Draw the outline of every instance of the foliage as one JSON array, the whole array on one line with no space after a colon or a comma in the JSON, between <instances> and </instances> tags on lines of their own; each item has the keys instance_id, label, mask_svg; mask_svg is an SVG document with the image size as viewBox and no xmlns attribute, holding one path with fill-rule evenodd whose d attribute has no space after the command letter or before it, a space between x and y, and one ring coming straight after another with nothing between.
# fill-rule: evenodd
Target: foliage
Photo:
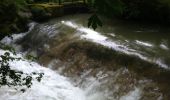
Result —
<instances>
[{"instance_id":1,"label":"foliage","mask_svg":"<svg viewBox=\"0 0 170 100\"><path fill-rule=\"evenodd\" d=\"M6 52L2 55L0 55L0 87L6 85L10 87L21 86L27 86L25 87L30 88L32 84L33 78L32 76L36 76L36 80L39 82L40 82L44 74L43 73L39 73L33 72L30 74L24 73L21 71L17 71L10 68L9 62L14 61L16 61L23 60L23 59L19 57L15 57L11 56L11 54L10 52ZM3 45L3 47L1 44L1 48L6 49L4 50L8 49L12 52L13 52L12 54L15 55L16 55L15 50L11 47ZM22 92L25 92L25 89L21 89ZM32 60L33 59L32 56L28 57Z\"/></svg>"},{"instance_id":2,"label":"foliage","mask_svg":"<svg viewBox=\"0 0 170 100\"><path fill-rule=\"evenodd\" d=\"M91 16L88 20L88 27L90 27L90 26L95 30L97 27L98 26L102 27L102 23L98 16L95 14Z\"/></svg>"},{"instance_id":3,"label":"foliage","mask_svg":"<svg viewBox=\"0 0 170 100\"><path fill-rule=\"evenodd\" d=\"M49 18L50 14L48 13L44 7L38 6L32 6L31 8L31 12L33 15L34 20L39 21L41 21Z\"/></svg>"},{"instance_id":4,"label":"foliage","mask_svg":"<svg viewBox=\"0 0 170 100\"><path fill-rule=\"evenodd\" d=\"M110 14L121 15L123 11L123 6L121 1L119 0L95 0L94 2L94 6L97 10L97 12L107 14L112 13Z\"/></svg>"},{"instance_id":5,"label":"foliage","mask_svg":"<svg viewBox=\"0 0 170 100\"><path fill-rule=\"evenodd\" d=\"M15 49L12 47L8 45L6 45L0 42L0 49L1 49L12 52L15 56L16 54Z\"/></svg>"},{"instance_id":6,"label":"foliage","mask_svg":"<svg viewBox=\"0 0 170 100\"><path fill-rule=\"evenodd\" d=\"M170 17L170 7L166 0L122 0L122 1L124 4L125 9L124 10L124 17L129 18L141 20L141 19L144 20L148 20L146 19L156 21L161 21L163 20L168 21ZM167 3L164 3L165 2Z\"/></svg>"},{"instance_id":7,"label":"foliage","mask_svg":"<svg viewBox=\"0 0 170 100\"><path fill-rule=\"evenodd\" d=\"M38 58L32 55L28 55L30 54L26 55L26 59L27 59L31 61L36 61L37 59Z\"/></svg>"},{"instance_id":8,"label":"foliage","mask_svg":"<svg viewBox=\"0 0 170 100\"><path fill-rule=\"evenodd\" d=\"M152 21L158 23L170 23L170 1L168 0L86 0L88 1L88 5L93 9L93 13L101 14L105 16L108 16L112 18L114 17L112 16L125 19L130 19L140 21ZM93 17L89 18L94 20L88 23L92 23L89 25L92 26L94 30L98 24L95 23L98 23L98 17L94 17L94 15L91 16Z\"/></svg>"},{"instance_id":9,"label":"foliage","mask_svg":"<svg viewBox=\"0 0 170 100\"><path fill-rule=\"evenodd\" d=\"M25 9L26 5L25 0L1 0L0 5L0 16L1 14L0 19L0 41L3 37L11 35L12 33L22 31L26 29L26 25L27 21L17 13L20 12L20 11Z\"/></svg>"},{"instance_id":10,"label":"foliage","mask_svg":"<svg viewBox=\"0 0 170 100\"><path fill-rule=\"evenodd\" d=\"M26 5L26 1L24 0L13 0L15 3L18 9L23 9Z\"/></svg>"},{"instance_id":11,"label":"foliage","mask_svg":"<svg viewBox=\"0 0 170 100\"><path fill-rule=\"evenodd\" d=\"M12 23L15 21L17 14L17 8L14 2L8 2L10 3L6 2L9 0L5 1L4 0L0 2L0 16L1 14L0 19L0 32L3 33L7 30L6 27L12 27L11 24ZM0 37L2 37L2 33L1 36ZM5 34L8 35L10 34Z\"/></svg>"},{"instance_id":12,"label":"foliage","mask_svg":"<svg viewBox=\"0 0 170 100\"><path fill-rule=\"evenodd\" d=\"M122 14L123 10L122 2L119 0L87 0L89 5L93 10L93 14L94 13L89 19L88 26L89 28L90 26L95 30L98 26L102 26L102 22L101 21L97 15L98 14L110 15L115 14L113 15L118 15L118 16Z\"/></svg>"}]
</instances>

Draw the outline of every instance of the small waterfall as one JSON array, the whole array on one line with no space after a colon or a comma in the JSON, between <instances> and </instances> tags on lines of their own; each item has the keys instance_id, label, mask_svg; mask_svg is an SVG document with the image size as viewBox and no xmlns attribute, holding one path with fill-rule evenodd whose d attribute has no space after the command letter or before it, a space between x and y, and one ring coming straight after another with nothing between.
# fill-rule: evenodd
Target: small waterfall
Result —
<instances>
[{"instance_id":1,"label":"small waterfall","mask_svg":"<svg viewBox=\"0 0 170 100\"><path fill-rule=\"evenodd\" d=\"M19 60L14 61L10 61L9 64L11 67L11 69L14 69L18 71L21 71L28 74L34 72L41 73L39 72L44 73L44 75L41 82L37 82L36 80L33 80L33 84L31 88L25 89L27 90L23 93L19 90L14 89L16 88L6 86L2 86L0 89L0 98L3 100L118 100L113 98L111 99L110 99L106 96L110 93L107 94L102 91L99 91L98 88L101 84L102 85L99 81L94 79L95 78L88 78L89 82L83 84L84 86L84 88L82 88L74 86L70 80L70 79L58 74L57 72L43 66L42 66L35 62L29 61L23 58L24 60L17 61ZM120 100L138 100L140 97L141 92L140 91L137 87L135 90L133 90L124 96L121 97ZM2 55L7 51L2 50L0 50L0 55ZM23 57L23 55L21 54L17 54L16 57ZM18 86L17 88L19 89L20 87Z\"/></svg>"},{"instance_id":2,"label":"small waterfall","mask_svg":"<svg viewBox=\"0 0 170 100\"><path fill-rule=\"evenodd\" d=\"M20 57L24 60L17 61L19 60L10 61L9 64L11 68L12 69L23 72L29 74L33 72L42 73L44 73L44 75L41 82L37 82L37 80L33 79L33 84L31 88L26 88L26 90L23 94L19 89L24 87L17 86L18 90L17 91L14 87L2 86L0 89L0 98L4 100L118 100L114 97L106 97L109 96L109 91L107 92L102 90L101 92L100 87L103 85L96 78L92 77L86 77L85 72L81 79L87 78L87 81L82 84L77 85L70 79L66 77L59 74L58 71L52 70L48 68L46 68L35 62L27 60L24 57L25 54L21 53L23 52L18 52L17 56L11 53L11 55L16 57ZM20 45L16 44L16 42L23 38L32 30L33 30L36 24L37 23L32 23L31 22L29 31L25 33L17 34L12 35L12 38L6 37L0 42L13 46L20 51L21 49ZM137 100L140 96L140 90L136 88L136 89L121 97L120 100ZM0 55L2 55L7 51L2 50L0 50ZM80 78L79 81L81 80Z\"/></svg>"},{"instance_id":3,"label":"small waterfall","mask_svg":"<svg viewBox=\"0 0 170 100\"><path fill-rule=\"evenodd\" d=\"M125 66L118 66L112 62L104 62L89 58L84 53L80 46L80 51L72 49L72 48L65 51L64 50L75 42L88 41L87 43L90 43L104 46L121 53L131 56L135 56L145 61L157 64L164 69L169 70L168 64L164 64L163 59L160 57L149 55L152 50L154 51L160 48L165 51L170 50L165 41L157 46L153 43L136 39L132 41L116 34L115 32L110 32L111 35L107 35L103 32L99 30L99 32L93 30L85 27L79 21L80 17L73 17L73 19L63 18L39 24L37 23L30 23L30 28L28 32L19 34L14 34L12 37L13 39L6 37L0 42L11 45L17 49L17 57L21 57L25 60L17 61L11 61L10 64L11 68L22 71L25 73L38 72L44 73L44 77L43 77L41 82L33 81L32 87L28 89L23 93L20 91L18 91L11 87L4 86L0 88L0 97L4 100L164 100L164 95L159 87L156 82L151 79L144 77L138 76L138 73L132 71ZM40 61L34 62L24 59L25 55L30 53L40 58ZM0 56L6 51L0 49ZM82 47L87 45L81 45ZM113 67L117 66L117 68Z\"/></svg>"}]
</instances>

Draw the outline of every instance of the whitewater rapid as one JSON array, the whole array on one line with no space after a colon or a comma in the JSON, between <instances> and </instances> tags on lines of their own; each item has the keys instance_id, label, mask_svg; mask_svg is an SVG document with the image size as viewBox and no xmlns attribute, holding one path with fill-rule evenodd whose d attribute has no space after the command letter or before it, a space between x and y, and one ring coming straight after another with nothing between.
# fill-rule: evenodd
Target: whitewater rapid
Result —
<instances>
[{"instance_id":1,"label":"whitewater rapid","mask_svg":"<svg viewBox=\"0 0 170 100\"><path fill-rule=\"evenodd\" d=\"M57 72L43 66L42 66L35 62L24 59L23 55L21 54L14 55L11 53L10 53L12 57L19 57L23 59L21 60L17 60L11 61L9 62L9 66L13 69L17 71L21 71L25 73L29 74L33 72L40 73L44 73L44 75L41 82L39 82L35 79L34 78L32 84L31 88L25 88L26 90L24 93L19 90L23 88L23 87L18 86L17 89L18 89L17 91L14 87L2 86L0 89L0 96L1 100L108 100L106 94L100 91L95 91L96 87L100 87L100 82L99 82L93 78L89 78L91 81L85 84L86 88L83 89L75 86L73 84L70 80L70 79L63 76L58 73ZM136 88L136 89L121 97L120 100L138 100L140 97L141 92L139 88ZM6 52L10 52L8 51L0 50L0 55L2 55ZM118 99L113 99L116 100Z\"/></svg>"},{"instance_id":2,"label":"whitewater rapid","mask_svg":"<svg viewBox=\"0 0 170 100\"><path fill-rule=\"evenodd\" d=\"M10 68L15 70L24 72L25 73L29 74L33 72L40 73L44 73L44 75L41 82L38 82L38 81L34 79L33 82L33 84L31 88L27 88L25 92L23 93L19 90L17 90L13 87L4 86L0 88L0 100L86 100L83 91L77 87L73 86L69 80L69 79L65 77L58 74L57 72L53 71L50 69L40 65L38 63L24 59L24 54L22 53L20 53L16 55L14 55L10 52L10 54L14 57L20 57L23 59L18 61L19 60L10 61L9 64ZM12 35L12 39L11 37L5 37L1 42L1 43L5 43L7 45L11 45L15 47L15 49L19 49L20 47L20 46L15 44L16 41L22 38L26 35L34 28L37 23L30 23L29 26L30 27L28 32L17 34ZM1 49L0 50L0 55L2 55L6 52L8 52L10 51L5 51ZM16 87L19 88L23 88L21 87Z\"/></svg>"},{"instance_id":3,"label":"whitewater rapid","mask_svg":"<svg viewBox=\"0 0 170 100\"><path fill-rule=\"evenodd\" d=\"M26 89L26 90L23 94L21 91L17 90L16 90L12 87L4 86L0 88L0 96L1 100L86 100L83 91L77 87L73 86L69 81L69 79L65 77L60 75L54 71L53 71L50 69L44 67L35 62L29 61L23 58L21 58L25 60L15 61L10 61L9 64L11 67L11 69L15 69L15 70L24 72L29 74L33 72L40 73L44 73L44 75L41 82L38 82L38 81L34 79L33 82L33 84L31 88ZM5 51L1 50L0 51L0 55L3 55ZM20 55L16 55L16 57L22 57L21 53ZM19 86L18 88L20 88Z\"/></svg>"},{"instance_id":4,"label":"whitewater rapid","mask_svg":"<svg viewBox=\"0 0 170 100\"><path fill-rule=\"evenodd\" d=\"M84 33L79 36L83 39L85 39L96 43L107 47L117 51L120 52L122 52L128 55L131 55L136 56L143 60L153 63L157 64L158 65L163 68L168 69L169 69L168 65L163 62L160 58L153 58L155 59L145 56L147 55L145 55L134 49L127 46L122 43L120 43L116 41L114 41L110 39L106 36L103 35L99 32L92 30L94 29L87 28L76 23L71 21L61 21L61 23L65 25L75 29L81 33ZM150 48L154 47L154 45L150 43L145 42L137 40L135 40L135 45L137 45L142 46L146 48ZM166 46L161 44L160 47L164 49L169 49ZM125 40L126 43L130 42L127 40ZM116 37L114 36L116 35L112 34L113 37Z\"/></svg>"},{"instance_id":5,"label":"whitewater rapid","mask_svg":"<svg viewBox=\"0 0 170 100\"><path fill-rule=\"evenodd\" d=\"M85 83L85 87L83 88L74 85L72 81L68 78L59 74L58 72L40 65L36 62L30 61L24 58L25 54L26 53L20 52L18 52L17 55L13 55L10 51L11 56L17 57L21 57L23 59L18 61L19 60L10 61L9 64L11 68L12 69L26 73L31 74L29 73L35 72L40 73L44 73L44 75L40 83L37 80L33 79L33 83L31 87L32 88L26 88L26 90L24 93L19 90L23 88L18 86L18 91L13 87L4 86L0 87L0 100L118 100L112 97L112 99L109 99L108 94L109 96L109 92L97 91L96 92L96 88L100 88L102 84L99 81L94 78L89 78L89 82ZM0 42L10 45L12 45L18 49L21 48L20 46L15 44L16 41L22 38L32 30L36 24L37 23L32 23L31 22L29 31L25 33L17 34L12 35L13 39L9 38L10 37L6 37ZM141 92L140 88L136 88L123 96L118 99L120 100L136 100L140 99ZM0 50L0 55L2 55L6 52L9 52L9 51L5 51L1 49ZM101 36L97 37L100 38L100 37Z\"/></svg>"}]
</instances>

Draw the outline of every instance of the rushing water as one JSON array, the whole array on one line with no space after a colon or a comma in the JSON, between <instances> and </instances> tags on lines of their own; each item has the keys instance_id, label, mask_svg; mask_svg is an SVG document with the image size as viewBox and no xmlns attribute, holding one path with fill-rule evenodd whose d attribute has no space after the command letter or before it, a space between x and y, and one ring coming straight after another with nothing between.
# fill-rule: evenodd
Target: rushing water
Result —
<instances>
[{"instance_id":1,"label":"rushing water","mask_svg":"<svg viewBox=\"0 0 170 100\"><path fill-rule=\"evenodd\" d=\"M131 55L135 55L141 58L141 59L156 63L162 67L169 69L168 66L170 66L169 57L170 59L170 53L169 55L170 49L169 50L170 44L170 40L169 42L170 35L170 31L168 27L163 27L156 25L137 24L124 21L106 20L104 20L104 27L97 30L97 32L87 28L86 27L84 23L83 18L82 19L78 18L80 19L68 20L61 22L66 25L76 29L82 33L86 33L81 36L82 37L91 40L94 42L110 47L118 51L126 53ZM84 18L85 20L88 18Z\"/></svg>"},{"instance_id":2,"label":"rushing water","mask_svg":"<svg viewBox=\"0 0 170 100\"><path fill-rule=\"evenodd\" d=\"M86 100L82 90L78 88L73 86L66 77L64 77L55 72L40 65L34 62L32 62L25 60L26 61L23 60L19 61L10 61L9 64L11 67L13 69L21 71L25 73L39 72L44 73L44 77L43 77L41 82L37 82L36 80L33 80L33 84L31 88L30 89L26 89L26 91L27 92L23 93L18 89L19 90L15 90L15 88L6 86L1 87L0 90L0 94L1 100ZM4 54L5 51L1 50L0 51L0 55ZM16 56L22 57L22 55L18 55ZM16 87L19 88L21 87Z\"/></svg>"},{"instance_id":3,"label":"rushing water","mask_svg":"<svg viewBox=\"0 0 170 100\"><path fill-rule=\"evenodd\" d=\"M149 25L132 23L119 20L113 20L103 19L104 27L99 28L95 31L86 27L87 20L89 16L85 14L83 15L76 15L64 17L52 20L48 22L40 24L36 23L31 23L29 31L25 33L12 35L13 40L7 37L2 40L1 42L12 45L16 48L18 52L22 52L19 56L23 56L28 53L28 54L32 54L40 58L40 64L44 64L44 66L50 68L45 68L37 63L25 60L26 61L16 61L10 62L11 67L17 70L21 70L27 73L36 72L41 72L45 73L41 83L34 81L33 86L24 93L17 91L12 88L6 87L2 87L0 90L0 97L6 100L164 100L168 100L164 93L160 89L159 85L151 79L144 77L140 77L135 73L131 71L125 67L121 67L115 70L110 70L108 66L112 66L113 63L106 64L84 57L84 54L82 54L77 51L72 50L65 52L69 57L66 56L64 61L60 54L63 48L73 42L82 40L89 41L92 43L96 43L112 49L118 52L131 56L135 56L147 62L151 63L156 64L155 69L158 67L169 70L170 62L169 63L170 53L170 40L169 42L170 34L170 30L156 25ZM71 57L73 52L78 55ZM1 49L0 54L2 54L5 52ZM85 69L82 70L78 67L82 67ZM96 68L91 66L99 66Z\"/></svg>"}]
</instances>

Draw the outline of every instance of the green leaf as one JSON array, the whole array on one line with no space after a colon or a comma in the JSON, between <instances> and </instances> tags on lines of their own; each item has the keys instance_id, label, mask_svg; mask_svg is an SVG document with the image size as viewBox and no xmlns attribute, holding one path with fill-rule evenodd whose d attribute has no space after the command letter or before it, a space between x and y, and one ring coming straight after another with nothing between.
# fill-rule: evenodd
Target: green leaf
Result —
<instances>
[{"instance_id":1,"label":"green leaf","mask_svg":"<svg viewBox=\"0 0 170 100\"><path fill-rule=\"evenodd\" d=\"M88 20L88 27L91 27L95 30L98 26L102 27L102 23L98 16L96 15L98 14L93 14Z\"/></svg>"},{"instance_id":2,"label":"green leaf","mask_svg":"<svg viewBox=\"0 0 170 100\"><path fill-rule=\"evenodd\" d=\"M24 73L20 71L13 70L10 68L9 61L20 60L22 60L22 58L19 58L11 57L11 53L10 52L6 52L2 55L0 55L0 87L6 85L10 87L21 86L27 86L25 87L30 88L32 84L32 81L35 77L34 76L38 77L36 78L38 82L40 82L44 74L45 73L41 73L33 72L33 74L30 74ZM20 91L25 92L25 90L22 90ZM8 80L9 78L10 80L10 81Z\"/></svg>"}]
</instances>

